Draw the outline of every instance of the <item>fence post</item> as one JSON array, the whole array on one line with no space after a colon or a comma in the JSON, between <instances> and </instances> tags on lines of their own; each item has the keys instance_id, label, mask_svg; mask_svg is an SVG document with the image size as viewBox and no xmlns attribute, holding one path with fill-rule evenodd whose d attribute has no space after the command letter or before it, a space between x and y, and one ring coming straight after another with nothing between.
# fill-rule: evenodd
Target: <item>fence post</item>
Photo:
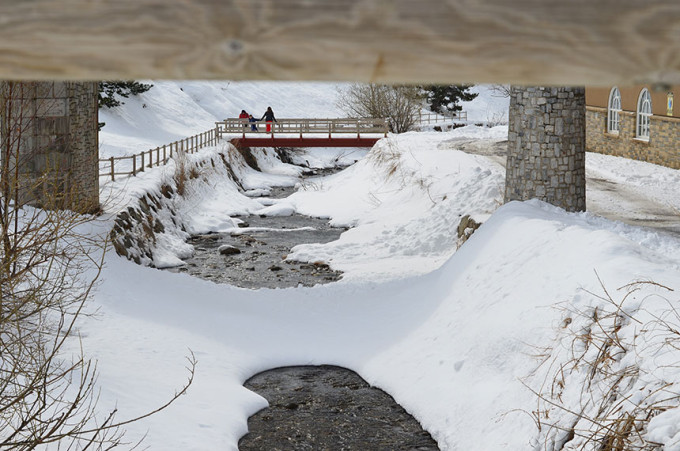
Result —
<instances>
[{"instance_id":1,"label":"fence post","mask_svg":"<svg viewBox=\"0 0 680 451\"><path fill-rule=\"evenodd\" d=\"M156 166L160 166L160 147L157 147L156 150Z\"/></svg>"},{"instance_id":2,"label":"fence post","mask_svg":"<svg viewBox=\"0 0 680 451\"><path fill-rule=\"evenodd\" d=\"M111 177L112 181L115 181L115 177L114 162L115 161L114 157L110 157L111 169Z\"/></svg>"},{"instance_id":3,"label":"fence post","mask_svg":"<svg viewBox=\"0 0 680 451\"><path fill-rule=\"evenodd\" d=\"M166 149L166 145L163 145L162 150L163 148L163 163L165 164L167 161Z\"/></svg>"},{"instance_id":4,"label":"fence post","mask_svg":"<svg viewBox=\"0 0 680 451\"><path fill-rule=\"evenodd\" d=\"M136 170L136 154L132 156L133 164L133 168L132 175L135 176L137 171Z\"/></svg>"},{"instance_id":5,"label":"fence post","mask_svg":"<svg viewBox=\"0 0 680 451\"><path fill-rule=\"evenodd\" d=\"M145 153L143 152L140 153L141 159L140 173L145 171Z\"/></svg>"}]
</instances>

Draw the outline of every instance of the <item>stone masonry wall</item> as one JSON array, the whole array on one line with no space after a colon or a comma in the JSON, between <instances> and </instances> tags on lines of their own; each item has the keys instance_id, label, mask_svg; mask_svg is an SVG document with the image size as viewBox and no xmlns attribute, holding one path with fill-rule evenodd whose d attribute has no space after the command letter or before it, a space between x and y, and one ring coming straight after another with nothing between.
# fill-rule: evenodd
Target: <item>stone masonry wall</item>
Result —
<instances>
[{"instance_id":1,"label":"stone masonry wall","mask_svg":"<svg viewBox=\"0 0 680 451\"><path fill-rule=\"evenodd\" d=\"M68 82L69 110L69 136L71 160L70 175L70 185L73 195L72 201L75 208L81 211L93 211L99 209L99 173L98 118L98 82Z\"/></svg>"},{"instance_id":2,"label":"stone masonry wall","mask_svg":"<svg viewBox=\"0 0 680 451\"><path fill-rule=\"evenodd\" d=\"M585 88L543 87L513 87L511 90L505 201L537 198L570 211L584 211L586 206L585 169Z\"/></svg>"},{"instance_id":3,"label":"stone masonry wall","mask_svg":"<svg viewBox=\"0 0 680 451\"><path fill-rule=\"evenodd\" d=\"M658 116L652 116L650 122L650 140L646 141L635 139L635 132L636 118L634 112L624 111L620 112L620 121L621 129L618 135L606 133L607 110L605 108L587 107L586 115L587 129L586 147L587 151L629 158L661 165L680 170L680 119Z\"/></svg>"},{"instance_id":4,"label":"stone masonry wall","mask_svg":"<svg viewBox=\"0 0 680 451\"><path fill-rule=\"evenodd\" d=\"M2 114L3 146L10 146L10 167L18 166L20 176L17 187L18 193L12 194L22 203L31 203L50 208L69 208L83 212L91 212L99 208L98 148L98 107L97 102L98 86L96 82L55 82L3 82L1 90L5 107Z\"/></svg>"}]
</instances>

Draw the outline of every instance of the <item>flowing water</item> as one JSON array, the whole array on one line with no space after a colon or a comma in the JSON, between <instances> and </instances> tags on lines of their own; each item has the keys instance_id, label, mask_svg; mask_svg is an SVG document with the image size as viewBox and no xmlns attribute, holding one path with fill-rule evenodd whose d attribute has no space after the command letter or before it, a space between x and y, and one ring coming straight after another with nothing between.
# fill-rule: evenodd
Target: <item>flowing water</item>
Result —
<instances>
[{"instance_id":1,"label":"flowing water","mask_svg":"<svg viewBox=\"0 0 680 451\"><path fill-rule=\"evenodd\" d=\"M225 234L217 233L191 236L188 242L194 246L194 255L184 260L186 265L167 269L173 272L183 272L199 278L246 288L282 288L302 286L312 286L339 280L342 273L331 269L328 265L322 262L305 263L285 261L287 255L295 245L307 243L324 243L336 240L347 229L330 227L327 220L295 214L291 216L267 216L253 215L241 217L241 229L236 232ZM294 192L294 187L276 187L271 190L269 198L284 198Z\"/></svg>"},{"instance_id":2,"label":"flowing water","mask_svg":"<svg viewBox=\"0 0 680 451\"><path fill-rule=\"evenodd\" d=\"M265 397L271 406L253 415L248 421L249 431L239 442L239 450L438 450L437 444L427 431L386 393L368 384L357 374L347 369L330 366L276 368L254 376L244 385ZM292 247L304 243L324 243L336 240L345 229L329 227L327 220L298 215L269 217L253 215L242 217L241 229L231 234L210 234L192 236L188 241L195 247L195 255L185 260L186 266L168 269L175 272L185 272L200 278L247 288L279 288L314 285L339 280L342 274L321 262L308 263L290 262L284 260ZM291 194L294 188L274 188L268 197L283 198Z\"/></svg>"}]
</instances>

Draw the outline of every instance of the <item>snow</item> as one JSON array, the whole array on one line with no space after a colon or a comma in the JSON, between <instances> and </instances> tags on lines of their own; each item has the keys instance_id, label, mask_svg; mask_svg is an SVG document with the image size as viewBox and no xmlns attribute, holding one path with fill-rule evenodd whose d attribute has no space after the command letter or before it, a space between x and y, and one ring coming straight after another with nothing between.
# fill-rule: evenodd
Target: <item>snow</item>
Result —
<instances>
[{"instance_id":1,"label":"snow","mask_svg":"<svg viewBox=\"0 0 680 451\"><path fill-rule=\"evenodd\" d=\"M447 132L417 132L388 136L355 164L336 175L299 181L300 168L279 162L270 152L256 154L263 173L233 161L248 196L266 194L272 185L298 185L298 192L283 201L245 196L225 174L208 169L188 185L186 196L176 203L190 234L239 230L236 215L301 213L330 219L332 225L353 227L332 243L299 245L286 258L327 262L346 273L340 282L308 288L247 290L136 265L109 252L92 307L99 315L82 319L79 330L86 353L98 361L101 409L117 407L120 420L153 409L167 400L186 379L185 358L191 349L198 361L195 380L187 393L168 409L127 427L131 443L146 435L144 444L151 449L236 450L238 438L247 432L247 417L267 405L265 400L241 386L246 379L263 370L287 365L330 364L351 368L372 384L384 389L420 421L444 450L541 449L560 440L554 428L537 429L532 412L540 404L532 389L544 394L544 384L552 378L554 366L570 362L571 340L589 326L593 316L572 314L612 307L601 295L603 286L619 297L618 287L645 279L676 289L680 286L680 241L673 236L608 220L590 213L569 213L539 201L502 203L504 172L492 159L456 150L457 143L471 139L506 140L507 127L467 127ZM103 155L122 154L137 146L156 145L201 131L219 114L236 114L242 107L259 111L271 104L278 115L333 115L334 85L315 85L243 83L154 82L155 87L139 99L132 99L105 119ZM643 377L620 390L623 398L668 380L671 393L677 393L679 351L661 346L659 334L638 334L640 326L630 319L620 331L625 340L647 340L613 363L619 369L635 361ZM626 159L588 155L588 170L602 178L623 181L645 195L676 205L680 181L679 172ZM99 234L109 231L114 215L146 191L156 192L173 177L172 165L102 185L105 213L98 221ZM675 295L649 283L626 299L625 311L651 325L654 315L664 315ZM680 410L676 403L648 422L645 437L680 450ZM550 420L565 426L575 423L567 410L577 408L587 373L575 369L567 378L562 410L549 404ZM155 263L170 266L191 249L178 237L169 237ZM465 213L484 223L462 247L456 237L456 227ZM320 156L311 151L301 157L327 165L342 155L328 149ZM198 163L228 149L223 144L189 157ZM491 101L477 110L496 114ZM540 365L550 358L554 365Z\"/></svg>"},{"instance_id":2,"label":"snow","mask_svg":"<svg viewBox=\"0 0 680 451\"><path fill-rule=\"evenodd\" d=\"M345 85L334 83L305 83L305 95L300 95L299 84L291 82L245 82L229 81L208 83L199 81L146 81L154 85L152 89L139 95L124 99L125 105L100 111L100 121L106 124L100 132L100 158L130 155L197 134L215 127L215 122L230 117L237 117L243 108L259 119L270 105L278 118L312 117L321 118L345 117L336 105L337 91Z\"/></svg>"}]
</instances>

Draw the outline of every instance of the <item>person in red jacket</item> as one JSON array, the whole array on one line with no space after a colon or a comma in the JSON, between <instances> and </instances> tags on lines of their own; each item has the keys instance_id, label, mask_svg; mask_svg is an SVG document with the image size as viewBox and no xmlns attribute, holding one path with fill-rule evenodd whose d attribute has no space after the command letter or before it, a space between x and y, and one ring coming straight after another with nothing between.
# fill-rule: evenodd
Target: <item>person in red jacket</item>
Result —
<instances>
[{"instance_id":1,"label":"person in red jacket","mask_svg":"<svg viewBox=\"0 0 680 451\"><path fill-rule=\"evenodd\" d=\"M247 121L248 123L249 114L244 110L243 109L239 115L240 122L243 124L244 129L248 130L247 129L248 125Z\"/></svg>"}]
</instances>

